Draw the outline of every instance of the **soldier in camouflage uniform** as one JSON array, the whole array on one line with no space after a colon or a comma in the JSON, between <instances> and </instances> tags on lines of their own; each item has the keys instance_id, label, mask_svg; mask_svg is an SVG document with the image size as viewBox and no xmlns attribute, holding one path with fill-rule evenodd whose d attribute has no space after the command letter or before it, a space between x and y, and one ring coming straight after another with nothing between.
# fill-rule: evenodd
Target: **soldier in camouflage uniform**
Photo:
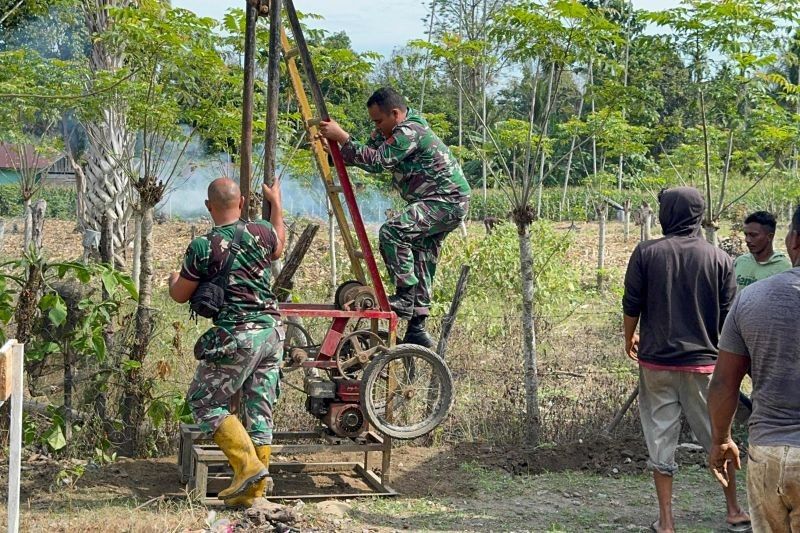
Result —
<instances>
[{"instance_id":1,"label":"soldier in camouflage uniform","mask_svg":"<svg viewBox=\"0 0 800 533\"><path fill-rule=\"evenodd\" d=\"M187 401L201 429L213 437L229 458L235 473L233 485L219 496L229 505L250 505L255 498L263 494L272 438L274 405L279 395L279 368L282 358L283 331L274 295L271 291L270 264L281 254L285 237L278 184L271 188L264 186L264 195L272 205L270 222L261 220L245 224L240 243L240 249L231 267L223 307L208 330L197 341L194 352L199 364L189 389ZM236 183L221 177L210 184L207 204L215 225L209 233L193 240L187 250L180 273L173 273L169 281L171 297L181 303L189 300L200 282L213 279L224 267L239 221L244 200ZM229 410L230 401L239 390L243 399L244 425Z\"/></svg>"},{"instance_id":2,"label":"soldier in camouflage uniform","mask_svg":"<svg viewBox=\"0 0 800 533\"><path fill-rule=\"evenodd\" d=\"M469 202L470 188L458 163L442 140L431 130L426 120L406 105L403 97L391 88L380 88L367 101L368 112L376 127L366 145L356 141L334 121L320 124L320 132L323 137L340 143L344 162L374 173L390 170L393 184L408 204L402 212L391 218L380 228L379 241L381 254L397 289L396 294L389 298L393 310L402 318L411 320L404 341L430 347L434 346L433 340L425 330L424 322L431 304L432 285L442 244L447 234L457 228L466 215Z\"/></svg>"}]
</instances>

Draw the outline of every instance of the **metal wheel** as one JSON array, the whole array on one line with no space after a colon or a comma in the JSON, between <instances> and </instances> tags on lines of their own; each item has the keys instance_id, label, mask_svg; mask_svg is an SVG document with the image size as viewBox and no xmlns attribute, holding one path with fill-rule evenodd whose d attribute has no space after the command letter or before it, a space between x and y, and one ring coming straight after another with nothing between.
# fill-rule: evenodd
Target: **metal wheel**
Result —
<instances>
[{"instance_id":1,"label":"metal wheel","mask_svg":"<svg viewBox=\"0 0 800 533\"><path fill-rule=\"evenodd\" d=\"M443 360L433 351L417 345L401 344L390 349L375 358L365 369L361 389L361 402L368 420L378 431L396 439L413 439L429 433L443 421L452 406L454 397L452 375Z\"/></svg>"},{"instance_id":2,"label":"metal wheel","mask_svg":"<svg viewBox=\"0 0 800 533\"><path fill-rule=\"evenodd\" d=\"M351 333L342 338L334 355L334 359L337 363L337 367L342 376L352 379L357 379L363 370L376 355L387 349L384 341L379 335L367 330L359 330Z\"/></svg>"},{"instance_id":3,"label":"metal wheel","mask_svg":"<svg viewBox=\"0 0 800 533\"><path fill-rule=\"evenodd\" d=\"M362 283L356 280L350 280L344 282L337 287L334 298L334 303L337 309L344 309L347 300L345 298L348 292L350 292L364 286Z\"/></svg>"}]
</instances>

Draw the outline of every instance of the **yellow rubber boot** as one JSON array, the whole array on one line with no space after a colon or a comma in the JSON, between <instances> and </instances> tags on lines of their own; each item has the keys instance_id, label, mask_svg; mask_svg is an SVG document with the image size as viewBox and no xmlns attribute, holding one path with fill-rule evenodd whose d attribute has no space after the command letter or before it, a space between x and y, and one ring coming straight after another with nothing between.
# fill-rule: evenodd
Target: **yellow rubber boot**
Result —
<instances>
[{"instance_id":1,"label":"yellow rubber boot","mask_svg":"<svg viewBox=\"0 0 800 533\"><path fill-rule=\"evenodd\" d=\"M240 496L225 500L226 506L233 507L241 507L250 508L256 499L264 496L264 492L270 477L267 477L253 484ZM255 451L257 456L262 463L264 467L268 469L270 460L271 450L271 445L255 446Z\"/></svg>"},{"instance_id":2,"label":"yellow rubber boot","mask_svg":"<svg viewBox=\"0 0 800 533\"><path fill-rule=\"evenodd\" d=\"M249 487L268 476L268 472L256 454L252 441L244 427L236 416L230 415L225 418L216 431L213 437L215 442L226 455L234 471L234 475L231 485L218 494L219 498L225 500L242 495Z\"/></svg>"}]
</instances>

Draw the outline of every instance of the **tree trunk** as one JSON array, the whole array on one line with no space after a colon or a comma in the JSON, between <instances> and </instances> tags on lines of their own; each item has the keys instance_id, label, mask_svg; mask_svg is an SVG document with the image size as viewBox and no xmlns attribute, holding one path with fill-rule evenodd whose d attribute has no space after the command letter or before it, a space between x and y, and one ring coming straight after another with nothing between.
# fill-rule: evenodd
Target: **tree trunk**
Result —
<instances>
[{"instance_id":1,"label":"tree trunk","mask_svg":"<svg viewBox=\"0 0 800 533\"><path fill-rule=\"evenodd\" d=\"M141 245L141 271L139 281L139 301L137 307L135 323L135 337L130 357L134 364L142 365L146 357L153 332L153 311L151 307L153 272L153 243L152 236L154 207L145 205L142 211L141 230L142 234ZM140 436L138 430L144 418L144 396L142 367L130 367L125 374L126 381L120 412L124 427L123 432L124 438L123 451L132 457L140 448Z\"/></svg>"},{"instance_id":2,"label":"tree trunk","mask_svg":"<svg viewBox=\"0 0 800 533\"><path fill-rule=\"evenodd\" d=\"M537 194L537 200L536 217L538 220L541 216L543 187L544 171L546 155L543 143L541 144L541 158ZM550 72L545 110L545 115L551 107L551 101L556 67L555 63L551 63ZM543 137L547 135L549 128L549 119L543 126L541 134Z\"/></svg>"},{"instance_id":3,"label":"tree trunk","mask_svg":"<svg viewBox=\"0 0 800 533\"><path fill-rule=\"evenodd\" d=\"M624 72L623 87L627 88L628 84L629 57L630 41L630 17L627 18L626 25L626 38L624 54ZM619 157L618 170L618 190L621 191L623 182L623 171L624 155L621 153ZM622 118L625 119L626 114L626 110L623 106L622 113Z\"/></svg>"},{"instance_id":4,"label":"tree trunk","mask_svg":"<svg viewBox=\"0 0 800 533\"><path fill-rule=\"evenodd\" d=\"M630 222L631 200L627 198L623 203L623 220L624 238L624 242L628 242L630 230Z\"/></svg>"},{"instance_id":5,"label":"tree trunk","mask_svg":"<svg viewBox=\"0 0 800 533\"><path fill-rule=\"evenodd\" d=\"M536 218L537 220L541 218L542 207L543 185L544 168L545 164L544 155L543 151L539 172L539 177L537 189L537 197Z\"/></svg>"},{"instance_id":6,"label":"tree trunk","mask_svg":"<svg viewBox=\"0 0 800 533\"><path fill-rule=\"evenodd\" d=\"M706 215L703 221L703 226L705 230L705 235L708 242L716 246L716 231L714 218L712 192L711 194L710 159L710 149L706 114L704 93L700 91L700 100L701 122L703 136L704 158L704 173L706 197Z\"/></svg>"},{"instance_id":7,"label":"tree trunk","mask_svg":"<svg viewBox=\"0 0 800 533\"><path fill-rule=\"evenodd\" d=\"M559 206L559 219L563 218L561 214L565 205L571 171L577 136L573 136L571 142L570 150L568 156L565 173L564 183L561 202ZM581 119L585 96L585 89L581 94L578 106L577 115L578 120Z\"/></svg>"},{"instance_id":8,"label":"tree trunk","mask_svg":"<svg viewBox=\"0 0 800 533\"><path fill-rule=\"evenodd\" d=\"M29 208L30 218L30 240L29 244L32 244L37 255L41 252L43 241L43 236L45 215L47 204L44 199L39 199L34 203L32 208Z\"/></svg>"},{"instance_id":9,"label":"tree trunk","mask_svg":"<svg viewBox=\"0 0 800 533\"><path fill-rule=\"evenodd\" d=\"M649 206L645 210L643 217L643 226L644 230L643 235L643 240L651 240L651 233L652 215L653 213Z\"/></svg>"},{"instance_id":10,"label":"tree trunk","mask_svg":"<svg viewBox=\"0 0 800 533\"><path fill-rule=\"evenodd\" d=\"M106 346L106 351L109 356L98 364L99 370L91 383L91 388L86 397L94 398L94 411L98 419L104 420L104 428L107 433L114 431L114 426L107 420L107 382L112 373L113 363L108 359L115 356L113 326L107 325L103 334ZM102 263L111 264L113 260L113 223L105 215L101 220L101 227L99 243L99 256ZM102 291L103 299L109 296L104 287Z\"/></svg>"},{"instance_id":11,"label":"tree trunk","mask_svg":"<svg viewBox=\"0 0 800 533\"><path fill-rule=\"evenodd\" d=\"M487 137L487 99L488 69L484 57L481 64L482 90L482 144L485 148ZM487 187L487 164L486 157L482 157L482 178L483 200L484 210L483 217L488 216ZM482 27L484 42L486 37L486 23L487 9L486 0L484 0L482 12ZM484 46L484 56L486 51Z\"/></svg>"},{"instance_id":12,"label":"tree trunk","mask_svg":"<svg viewBox=\"0 0 800 533\"><path fill-rule=\"evenodd\" d=\"M86 179L83 169L76 161L72 155L71 151L67 151L69 161L73 169L75 177L76 201L76 216L77 228L79 232L83 233L86 229L85 225L86 215L86 203L85 199Z\"/></svg>"},{"instance_id":13,"label":"tree trunk","mask_svg":"<svg viewBox=\"0 0 800 533\"><path fill-rule=\"evenodd\" d=\"M463 145L463 65L463 59L459 52L458 65L458 88L459 86L458 95L458 136L459 158L459 163L463 164L461 149ZM462 34L462 22L459 18L459 41L461 40Z\"/></svg>"},{"instance_id":14,"label":"tree trunk","mask_svg":"<svg viewBox=\"0 0 800 533\"><path fill-rule=\"evenodd\" d=\"M718 240L717 235L718 229L715 224L704 225L704 231L706 240L712 245L717 246L718 244Z\"/></svg>"},{"instance_id":15,"label":"tree trunk","mask_svg":"<svg viewBox=\"0 0 800 533\"><path fill-rule=\"evenodd\" d=\"M83 226L100 231L103 216L108 216L113 226L112 234L114 254L113 263L120 268L125 264L126 238L127 225L130 215L130 202L131 184L127 175L120 167L120 162L129 158L132 147L132 137L128 131L125 111L117 106L109 106L101 111L101 118L84 124L88 138L85 175L86 179L86 219ZM90 68L95 75L108 71L115 71L123 66L123 58L110 52L103 41L96 37L107 31L111 25L108 7L124 7L130 4L131 0L83 0L87 26L91 39Z\"/></svg>"},{"instance_id":16,"label":"tree trunk","mask_svg":"<svg viewBox=\"0 0 800 533\"><path fill-rule=\"evenodd\" d=\"M71 349L67 348L64 352L63 401L63 413L65 424L65 438L68 443L72 437L72 408L73 404L72 400L73 396L73 375L72 356Z\"/></svg>"},{"instance_id":17,"label":"tree trunk","mask_svg":"<svg viewBox=\"0 0 800 533\"><path fill-rule=\"evenodd\" d=\"M598 170L597 159L597 148L596 137L593 133L592 138L592 151L593 173L593 177L596 178ZM593 87L593 61L590 57L589 64L589 87ZM595 110L595 99L594 94L592 91L591 104L591 111L594 116Z\"/></svg>"},{"instance_id":18,"label":"tree trunk","mask_svg":"<svg viewBox=\"0 0 800 533\"><path fill-rule=\"evenodd\" d=\"M525 381L527 444L534 446L538 443L540 435L540 417L538 399L538 379L534 308L534 288L533 257L531 245L530 223L522 221L515 221L518 230L520 261L520 271L522 286L522 314L524 377Z\"/></svg>"},{"instance_id":19,"label":"tree trunk","mask_svg":"<svg viewBox=\"0 0 800 533\"><path fill-rule=\"evenodd\" d=\"M138 292L140 286L141 264L141 252L142 230L142 215L137 209L134 213L134 223L135 229L134 244L134 248L132 262L132 278L135 286Z\"/></svg>"},{"instance_id":20,"label":"tree trunk","mask_svg":"<svg viewBox=\"0 0 800 533\"><path fill-rule=\"evenodd\" d=\"M606 202L602 202L602 204L596 207L596 211L598 219L599 227L598 252L597 283L597 290L602 292L604 284L604 266L605 252L606 230L606 222L608 211L608 205Z\"/></svg>"},{"instance_id":21,"label":"tree trunk","mask_svg":"<svg viewBox=\"0 0 800 533\"><path fill-rule=\"evenodd\" d=\"M23 202L24 229L23 244L23 253L27 252L32 240L32 231L33 225L32 218L31 203L30 198L25 198Z\"/></svg>"}]
</instances>

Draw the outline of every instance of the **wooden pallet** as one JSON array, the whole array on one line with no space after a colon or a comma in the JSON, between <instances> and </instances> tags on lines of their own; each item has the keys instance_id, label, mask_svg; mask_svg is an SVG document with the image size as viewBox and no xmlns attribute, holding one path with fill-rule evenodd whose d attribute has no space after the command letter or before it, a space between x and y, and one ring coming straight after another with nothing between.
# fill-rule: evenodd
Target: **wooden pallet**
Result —
<instances>
[{"instance_id":1,"label":"wooden pallet","mask_svg":"<svg viewBox=\"0 0 800 533\"><path fill-rule=\"evenodd\" d=\"M186 485L190 480L193 474L192 451L192 447L196 444L207 444L213 442L212 439L208 438L201 432L198 424L188 424L182 423L180 426L180 434L179 438L177 463L179 471L181 484Z\"/></svg>"},{"instance_id":2,"label":"wooden pallet","mask_svg":"<svg viewBox=\"0 0 800 533\"><path fill-rule=\"evenodd\" d=\"M271 500L298 499L308 500L373 496L393 496L397 494L388 484L388 476L382 471L380 476L372 471L369 464L369 452L381 452L385 455L381 466L388 464L387 443L375 432L367 432L364 437L356 439L339 438L320 431L303 432L278 432L274 437L276 442L298 440L318 442L295 444L272 444L272 455L314 454L319 452L364 453L364 462L276 462L269 464L275 487L274 491L265 497ZM216 497L219 491L230 485L232 473L225 454L213 443L192 443L198 436L196 425L185 425L181 429L181 447L179 453L179 460L182 483L186 483L188 491L196 493L205 505L223 505L222 501ZM369 489L362 492L351 491L318 493L289 493L284 490L287 483L281 474L292 475L296 474L342 476L352 476L362 481Z\"/></svg>"}]
</instances>

